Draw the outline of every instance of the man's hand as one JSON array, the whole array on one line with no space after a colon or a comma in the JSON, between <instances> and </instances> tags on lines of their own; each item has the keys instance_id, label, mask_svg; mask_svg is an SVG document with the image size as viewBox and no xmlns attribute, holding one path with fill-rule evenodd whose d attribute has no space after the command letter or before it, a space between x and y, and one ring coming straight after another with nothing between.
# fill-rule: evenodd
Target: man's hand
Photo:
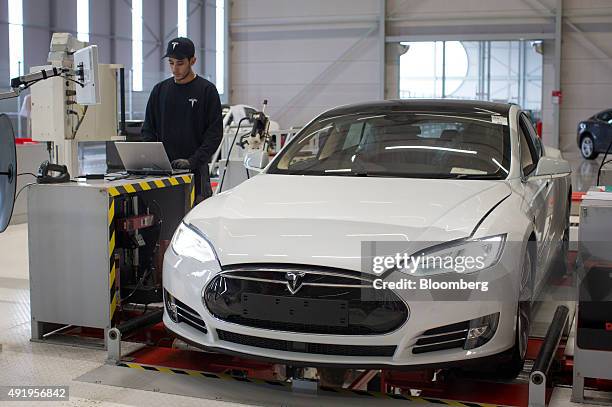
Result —
<instances>
[{"instance_id":1,"label":"man's hand","mask_svg":"<svg viewBox=\"0 0 612 407\"><path fill-rule=\"evenodd\" d=\"M172 160L171 166L172 164L172 168L177 169L191 169L191 166L189 160L185 159L177 159L173 161Z\"/></svg>"}]
</instances>

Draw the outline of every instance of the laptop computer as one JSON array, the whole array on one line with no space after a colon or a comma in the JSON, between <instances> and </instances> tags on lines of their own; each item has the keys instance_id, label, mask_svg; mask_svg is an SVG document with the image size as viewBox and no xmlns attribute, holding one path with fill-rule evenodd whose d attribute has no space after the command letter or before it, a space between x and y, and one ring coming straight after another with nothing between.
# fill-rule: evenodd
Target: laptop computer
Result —
<instances>
[{"instance_id":1,"label":"laptop computer","mask_svg":"<svg viewBox=\"0 0 612 407\"><path fill-rule=\"evenodd\" d=\"M189 169L173 169L171 163L161 142L115 142L118 154L122 162L127 173L134 175L173 175L189 173Z\"/></svg>"}]
</instances>

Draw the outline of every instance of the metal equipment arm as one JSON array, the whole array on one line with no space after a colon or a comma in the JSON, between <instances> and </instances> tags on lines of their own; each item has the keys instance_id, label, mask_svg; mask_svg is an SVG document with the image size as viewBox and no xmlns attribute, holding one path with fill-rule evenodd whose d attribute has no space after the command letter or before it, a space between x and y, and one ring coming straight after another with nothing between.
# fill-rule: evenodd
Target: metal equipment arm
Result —
<instances>
[{"instance_id":1,"label":"metal equipment arm","mask_svg":"<svg viewBox=\"0 0 612 407\"><path fill-rule=\"evenodd\" d=\"M24 90L28 88L35 83L39 81L54 77L62 76L75 75L81 79L83 74L82 68L75 70L67 68L57 67L52 67L54 68L47 69L21 76L17 77L11 79L11 85L10 83L11 91L0 93L0 100L16 97ZM80 84L80 82L74 81Z\"/></svg>"}]
</instances>

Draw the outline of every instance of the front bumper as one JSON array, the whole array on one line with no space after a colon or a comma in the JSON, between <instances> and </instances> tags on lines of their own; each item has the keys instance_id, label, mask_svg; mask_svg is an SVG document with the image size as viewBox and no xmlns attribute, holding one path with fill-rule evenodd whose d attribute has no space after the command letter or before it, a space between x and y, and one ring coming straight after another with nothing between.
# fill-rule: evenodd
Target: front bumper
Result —
<instances>
[{"instance_id":1,"label":"front bumper","mask_svg":"<svg viewBox=\"0 0 612 407\"><path fill-rule=\"evenodd\" d=\"M204 305L202 299L202 290L221 270L217 263L205 264L186 258L180 258L169 248L164 259L164 288L176 298L196 312L207 327L204 331L184 322L172 322L166 309L163 320L166 327L185 340L203 348L262 359L289 362L296 365L325 366L382 366L407 367L467 364L503 353L514 345L517 308L517 301L410 301L406 292L401 295L410 308L410 316L402 326L392 332L379 335L332 335L321 333L299 333L250 327L220 320L212 315ZM468 350L458 347L422 353L414 353L414 349L425 333L439 327L451 325L497 313L499 317L496 332L488 342L481 346ZM317 353L318 348L323 352L343 346L350 348L346 355ZM377 356L365 356L357 350L361 348L392 350L371 353Z\"/></svg>"}]
</instances>

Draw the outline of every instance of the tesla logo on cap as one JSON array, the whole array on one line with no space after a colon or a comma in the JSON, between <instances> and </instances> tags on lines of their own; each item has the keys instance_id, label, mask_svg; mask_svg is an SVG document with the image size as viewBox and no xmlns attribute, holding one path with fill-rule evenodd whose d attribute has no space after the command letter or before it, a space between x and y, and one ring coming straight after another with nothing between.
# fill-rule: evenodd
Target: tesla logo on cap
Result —
<instances>
[{"instance_id":1,"label":"tesla logo on cap","mask_svg":"<svg viewBox=\"0 0 612 407\"><path fill-rule=\"evenodd\" d=\"M192 98L188 99L189 103L190 101L191 103L192 109L194 105L197 101L197 99L196 98Z\"/></svg>"},{"instance_id":2,"label":"tesla logo on cap","mask_svg":"<svg viewBox=\"0 0 612 407\"><path fill-rule=\"evenodd\" d=\"M176 42L172 42L173 49L174 51L175 47L180 43Z\"/></svg>"},{"instance_id":3,"label":"tesla logo on cap","mask_svg":"<svg viewBox=\"0 0 612 407\"><path fill-rule=\"evenodd\" d=\"M291 272L287 272L285 276L285 277L287 281L287 286L291 294L295 294L302 286L302 280L306 273L302 272L297 273Z\"/></svg>"}]
</instances>

